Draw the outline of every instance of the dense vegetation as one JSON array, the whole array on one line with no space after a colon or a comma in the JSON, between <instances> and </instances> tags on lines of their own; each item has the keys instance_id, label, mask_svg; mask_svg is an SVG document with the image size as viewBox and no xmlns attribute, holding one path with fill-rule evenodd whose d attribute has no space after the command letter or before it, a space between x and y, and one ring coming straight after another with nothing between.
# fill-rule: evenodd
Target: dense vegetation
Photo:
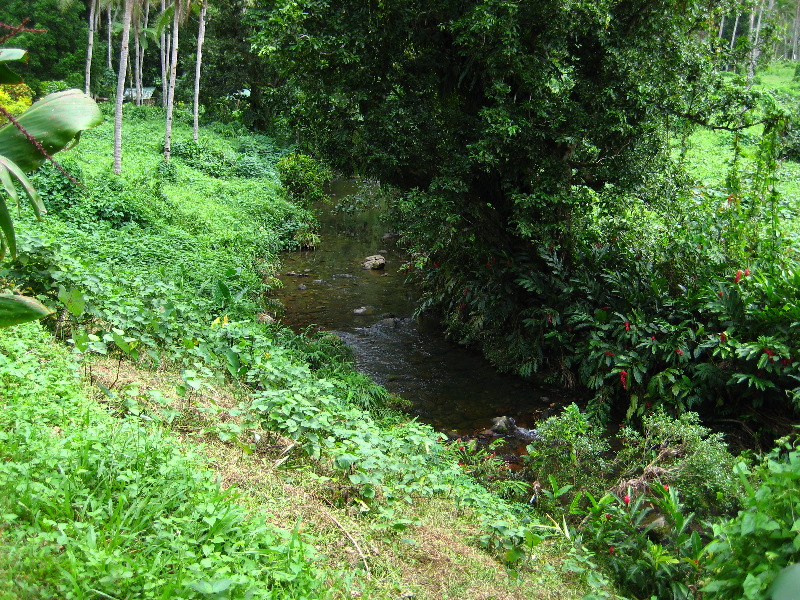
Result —
<instances>
[{"instance_id":1,"label":"dense vegetation","mask_svg":"<svg viewBox=\"0 0 800 600\"><path fill-rule=\"evenodd\" d=\"M544 369L564 384L594 390L589 409L602 418L619 409L629 418L642 415L648 406L664 403L676 411L717 407L734 416L766 404L797 408L797 293L795 201L780 193L776 160L788 151L794 98L771 94L719 69L730 58L727 40L716 35L718 8L714 3L633 2L463 3L446 1L422 5L412 2L377 7L331 3L275 5L255 36L255 44L287 83L291 120L305 144L343 170L373 176L408 191L396 207L398 225L414 257L408 269L426 290L420 309L440 314L448 332L459 342L479 345L498 367L528 375ZM690 134L699 127L730 133L725 179L709 186L686 173Z\"/></svg>"},{"instance_id":2,"label":"dense vegetation","mask_svg":"<svg viewBox=\"0 0 800 600\"><path fill-rule=\"evenodd\" d=\"M783 598L798 586L800 440L791 427L800 404L798 226L796 78L794 62L764 64L779 55L796 61L800 20L775 3L516 1L351 2L255 0L208 6L207 81L203 128L191 130L190 78L200 64L206 5L174 4L157 20L147 4L68 3L56 14L54 0L4 4L0 22L19 23L32 6L37 13L14 40L30 48L26 88L0 67L3 117L29 124L32 99L72 85L119 101L101 105L107 122L83 133L76 151L56 156L74 180L26 146L41 168L31 175L1 173L10 202L26 198L49 213L41 222L34 211L2 212L1 299L34 298L53 314L43 321L0 330L0 598L673 598ZM334 334L301 335L280 327L271 294L282 251L319 245L313 206L333 172L379 178L394 200L390 216L411 256L406 270L425 292L418 310L437 314L454 340L479 347L500 367L528 376L536 372L587 393L587 411L574 404L544 422L515 468L498 446L447 437L403 415L400 400L355 371L347 349ZM133 79L163 84L163 107L121 103L129 49L123 43L118 72L108 53L130 27ZM711 416L753 428L749 450L735 456ZM0 158L7 162L14 123L0 130ZM81 43L98 33L94 60ZM165 52L180 30L182 52ZM163 60L145 51L156 40Z\"/></svg>"}]
</instances>

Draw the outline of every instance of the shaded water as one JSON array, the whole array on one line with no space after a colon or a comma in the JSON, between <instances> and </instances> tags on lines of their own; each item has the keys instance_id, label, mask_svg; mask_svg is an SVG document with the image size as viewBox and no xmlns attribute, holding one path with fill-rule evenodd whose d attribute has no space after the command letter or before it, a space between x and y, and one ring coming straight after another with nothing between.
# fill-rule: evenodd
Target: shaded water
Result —
<instances>
[{"instance_id":1,"label":"shaded water","mask_svg":"<svg viewBox=\"0 0 800 600\"><path fill-rule=\"evenodd\" d=\"M353 349L359 370L370 375L374 380L412 403L411 413L440 430L469 434L491 427L492 418L504 415L512 416L525 427L565 403L563 391L530 382L508 374L499 374L477 353L447 341L435 323L411 319L417 294L399 271L405 259L380 218L380 211L354 202L355 210L347 213L336 212L333 205L322 205L316 210L321 226L321 241L316 250L289 253L283 256L284 266L280 278L285 286L275 294L285 307L283 322L299 332L312 324L334 331ZM386 269L373 271L362 269L363 258L379 253L386 258ZM352 182L337 182L333 190L334 200L355 193L358 186Z\"/></svg>"}]
</instances>

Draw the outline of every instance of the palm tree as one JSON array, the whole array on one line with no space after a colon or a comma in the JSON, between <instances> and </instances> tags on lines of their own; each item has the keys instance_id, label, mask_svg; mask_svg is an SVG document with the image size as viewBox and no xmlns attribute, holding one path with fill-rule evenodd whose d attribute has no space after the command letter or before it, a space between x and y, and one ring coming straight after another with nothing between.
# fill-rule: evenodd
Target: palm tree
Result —
<instances>
[{"instance_id":1,"label":"palm tree","mask_svg":"<svg viewBox=\"0 0 800 600\"><path fill-rule=\"evenodd\" d=\"M125 0L124 6L122 35L119 66L117 80L117 89L115 114L114 147L113 169L115 174L121 174L122 144L122 111L127 71L129 38L133 7L136 0Z\"/></svg>"},{"instance_id":2,"label":"palm tree","mask_svg":"<svg viewBox=\"0 0 800 600\"><path fill-rule=\"evenodd\" d=\"M99 0L89 0L90 7L88 21L89 27L88 31L87 52L85 71L85 82L84 93L90 95L91 73L92 60L94 40L94 34L99 23Z\"/></svg>"},{"instance_id":3,"label":"palm tree","mask_svg":"<svg viewBox=\"0 0 800 600\"><path fill-rule=\"evenodd\" d=\"M174 102L174 96L177 74L177 63L179 40L179 28L181 23L188 14L188 10L190 5L190 0L174 0L172 7L172 33L171 56L169 64L170 70L169 87L168 87L166 111L166 124L164 150L164 156L167 161L170 159L171 149L171 142Z\"/></svg>"},{"instance_id":4,"label":"palm tree","mask_svg":"<svg viewBox=\"0 0 800 600\"><path fill-rule=\"evenodd\" d=\"M202 59L202 50L205 34L205 17L207 12L208 0L203 0L200 11L199 18L199 24L197 44L196 63L193 106L193 140L197 143L199 135L199 97Z\"/></svg>"}]
</instances>

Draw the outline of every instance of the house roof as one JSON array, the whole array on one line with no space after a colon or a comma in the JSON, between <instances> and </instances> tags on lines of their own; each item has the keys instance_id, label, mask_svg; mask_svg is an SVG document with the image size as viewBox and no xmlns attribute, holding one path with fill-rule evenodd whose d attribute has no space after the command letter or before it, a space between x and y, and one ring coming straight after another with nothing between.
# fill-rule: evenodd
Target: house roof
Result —
<instances>
[{"instance_id":1,"label":"house roof","mask_svg":"<svg viewBox=\"0 0 800 600\"><path fill-rule=\"evenodd\" d=\"M155 87L141 87L141 100L147 100L152 99L157 88ZM136 88L126 88L124 92L123 98L132 100L136 98Z\"/></svg>"}]
</instances>

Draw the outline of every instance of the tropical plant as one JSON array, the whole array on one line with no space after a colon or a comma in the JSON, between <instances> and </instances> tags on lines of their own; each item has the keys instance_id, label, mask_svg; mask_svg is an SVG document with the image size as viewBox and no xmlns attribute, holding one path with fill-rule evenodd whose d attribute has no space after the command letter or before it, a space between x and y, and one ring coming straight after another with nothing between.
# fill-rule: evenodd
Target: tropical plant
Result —
<instances>
[{"instance_id":1,"label":"tropical plant","mask_svg":"<svg viewBox=\"0 0 800 600\"><path fill-rule=\"evenodd\" d=\"M770 587L783 569L800 561L800 447L800 442L795 435L779 441L777 446L752 473L744 463L738 465L735 471L742 481L747 491L744 507L737 516L729 521L714 525L714 540L708 546L708 584L701 590L708 599L735 599L764 600L772 596Z\"/></svg>"},{"instance_id":2,"label":"tropical plant","mask_svg":"<svg viewBox=\"0 0 800 600\"><path fill-rule=\"evenodd\" d=\"M0 128L0 182L11 201L19 205L20 199L16 184L21 186L35 214L39 217L45 210L38 193L26 175L48 160L54 161L51 156L77 142L82 131L102 122L102 116L96 105L89 97L77 90L68 90L48 95L34 104L17 119L1 105L0 111L10 122ZM0 299L0 327L35 319L47 315L51 311L34 299L12 294L1 294ZM15 232L10 212L4 198L0 197L0 260L9 252L13 258L17 251ZM23 49L0 49L0 84L18 84L22 80L4 63L22 59L27 55Z\"/></svg>"}]
</instances>

